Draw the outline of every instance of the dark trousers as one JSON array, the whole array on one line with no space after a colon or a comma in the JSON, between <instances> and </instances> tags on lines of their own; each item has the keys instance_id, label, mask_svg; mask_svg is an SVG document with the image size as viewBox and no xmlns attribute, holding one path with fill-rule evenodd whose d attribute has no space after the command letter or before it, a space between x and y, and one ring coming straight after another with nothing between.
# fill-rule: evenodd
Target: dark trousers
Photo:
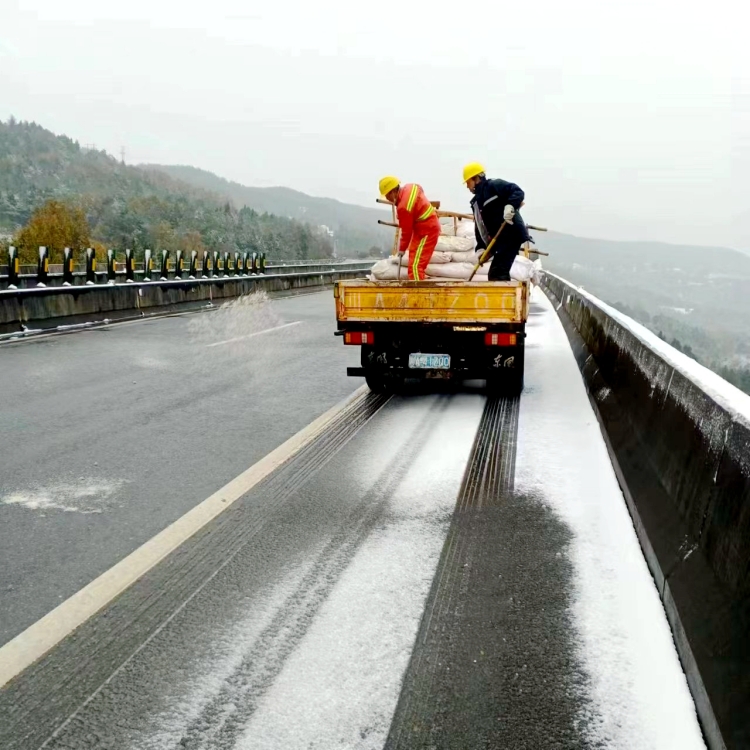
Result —
<instances>
[{"instance_id":1,"label":"dark trousers","mask_svg":"<svg viewBox=\"0 0 750 750\"><path fill-rule=\"evenodd\" d=\"M493 254L488 276L489 281L502 281L510 279L509 273L515 259L522 244L528 240L526 229L510 223L504 228L493 247Z\"/></svg>"}]
</instances>

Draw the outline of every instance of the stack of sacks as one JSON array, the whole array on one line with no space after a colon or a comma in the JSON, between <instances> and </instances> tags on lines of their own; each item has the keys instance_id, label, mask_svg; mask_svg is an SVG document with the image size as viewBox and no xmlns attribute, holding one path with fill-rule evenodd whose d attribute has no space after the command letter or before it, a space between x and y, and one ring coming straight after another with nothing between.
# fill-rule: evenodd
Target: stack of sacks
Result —
<instances>
[{"instance_id":1,"label":"stack of sacks","mask_svg":"<svg viewBox=\"0 0 750 750\"><path fill-rule=\"evenodd\" d=\"M476 236L475 227L475 222L464 220L458 223L458 227L456 232L456 236L471 239L475 243Z\"/></svg>"},{"instance_id":2,"label":"stack of sacks","mask_svg":"<svg viewBox=\"0 0 750 750\"><path fill-rule=\"evenodd\" d=\"M448 236L455 236L463 238L470 238L473 242L475 239L475 225L473 221L469 220L460 220L456 229L452 219L449 219L446 223L441 223L441 234Z\"/></svg>"},{"instance_id":3,"label":"stack of sacks","mask_svg":"<svg viewBox=\"0 0 750 750\"><path fill-rule=\"evenodd\" d=\"M426 271L428 278L436 280L446 280L450 279L461 280L468 280L474 268L476 261L471 262L453 262L443 265L428 265ZM479 268L472 280L479 281L488 281L487 275L489 267L489 263Z\"/></svg>"},{"instance_id":4,"label":"stack of sacks","mask_svg":"<svg viewBox=\"0 0 750 750\"><path fill-rule=\"evenodd\" d=\"M473 239L454 236L440 236L437 243L435 251L429 263L435 263L434 259L438 252L450 254L450 262L468 262L474 259L475 251L475 244Z\"/></svg>"},{"instance_id":5,"label":"stack of sacks","mask_svg":"<svg viewBox=\"0 0 750 750\"><path fill-rule=\"evenodd\" d=\"M432 267L450 267L468 263L472 264L476 262L473 247L473 240L457 237L441 235L427 267L427 275L439 278L464 278L464 274L455 270L449 270L444 274L429 271ZM398 276L398 256L391 256L376 263L371 270L371 276L378 280L395 280ZM409 262L408 253L405 253L401 260L402 270L400 278L404 280L408 278L408 269Z\"/></svg>"},{"instance_id":6,"label":"stack of sacks","mask_svg":"<svg viewBox=\"0 0 750 750\"><path fill-rule=\"evenodd\" d=\"M446 279L459 279L468 280L481 253L479 251L471 262L453 262L446 264L431 264L427 266L426 273L428 277L437 280ZM540 261L532 261L524 256L520 255L515 258L510 273L511 279L523 282L539 283L539 273L541 269ZM478 269L472 280L477 281L488 281L488 274L491 261L489 261Z\"/></svg>"},{"instance_id":7,"label":"stack of sacks","mask_svg":"<svg viewBox=\"0 0 750 750\"><path fill-rule=\"evenodd\" d=\"M478 259L479 253L469 261L453 261L447 262L441 258L440 262L430 263L427 267L426 272L428 279L437 280L468 280ZM541 266L540 260L532 261L520 254L514 261L510 274L512 279L523 282L530 281L538 285ZM371 280L395 280L399 278L404 281L408 279L408 271L407 267L402 267L400 277L398 275L397 256L391 256L376 263L371 270ZM489 261L479 268L472 280L477 282L488 281Z\"/></svg>"},{"instance_id":8,"label":"stack of sacks","mask_svg":"<svg viewBox=\"0 0 750 750\"><path fill-rule=\"evenodd\" d=\"M468 280L481 254L475 250L475 224L470 221L461 221L458 225L458 231L453 236L453 224L443 225L443 230L426 270L427 279L444 280ZM371 280L408 280L408 254L404 254L401 262L402 266L400 278L398 274L398 256L391 256L376 263L371 270ZM523 256L518 256L510 272L511 278L520 281L532 281L537 284L541 265L539 261L533 262ZM474 274L473 281L488 281L489 260Z\"/></svg>"}]
</instances>

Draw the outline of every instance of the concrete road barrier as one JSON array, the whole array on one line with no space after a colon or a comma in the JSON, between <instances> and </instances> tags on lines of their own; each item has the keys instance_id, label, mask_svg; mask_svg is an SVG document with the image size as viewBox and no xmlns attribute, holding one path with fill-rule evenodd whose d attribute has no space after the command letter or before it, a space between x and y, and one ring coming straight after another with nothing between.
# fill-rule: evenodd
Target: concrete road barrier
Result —
<instances>
[{"instance_id":1,"label":"concrete road barrier","mask_svg":"<svg viewBox=\"0 0 750 750\"><path fill-rule=\"evenodd\" d=\"M370 264L366 263L343 268L316 268L295 273L271 274L246 277L235 276L148 282L112 283L105 285L46 287L0 291L0 335L36 327L48 327L53 320L55 326L104 319L121 319L159 310L181 309L219 300L232 298L262 290L271 293L296 293L329 287L338 279L363 277Z\"/></svg>"},{"instance_id":2,"label":"concrete road barrier","mask_svg":"<svg viewBox=\"0 0 750 750\"><path fill-rule=\"evenodd\" d=\"M555 305L568 335L595 406L644 551L662 599L709 746L734 750L750 747L750 538L750 419L741 407L742 398L725 398L725 391L709 392L708 386L637 336L632 328L613 318L596 299L553 274L544 274L543 286Z\"/></svg>"}]
</instances>

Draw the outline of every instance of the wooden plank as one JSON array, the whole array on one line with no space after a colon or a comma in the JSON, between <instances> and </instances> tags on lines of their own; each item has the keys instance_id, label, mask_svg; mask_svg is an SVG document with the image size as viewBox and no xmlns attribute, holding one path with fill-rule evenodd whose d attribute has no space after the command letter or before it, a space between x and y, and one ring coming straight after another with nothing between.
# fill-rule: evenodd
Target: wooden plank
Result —
<instances>
[{"instance_id":1,"label":"wooden plank","mask_svg":"<svg viewBox=\"0 0 750 750\"><path fill-rule=\"evenodd\" d=\"M461 220L469 220L473 221L474 219L473 215L465 213L449 211L445 210L438 210L437 214L439 218L455 218Z\"/></svg>"}]
</instances>

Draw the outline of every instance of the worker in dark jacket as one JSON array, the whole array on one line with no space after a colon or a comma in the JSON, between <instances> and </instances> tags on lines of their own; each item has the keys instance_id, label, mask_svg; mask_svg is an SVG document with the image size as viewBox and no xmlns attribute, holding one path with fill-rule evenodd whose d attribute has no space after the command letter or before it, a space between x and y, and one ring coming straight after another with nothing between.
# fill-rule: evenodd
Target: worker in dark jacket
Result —
<instances>
[{"instance_id":1,"label":"worker in dark jacket","mask_svg":"<svg viewBox=\"0 0 750 750\"><path fill-rule=\"evenodd\" d=\"M492 281L510 281L510 270L522 244L529 240L528 232L519 212L524 200L524 192L518 185L499 179L487 179L483 165L476 163L470 163L464 168L463 177L465 183L474 196L470 202L475 219L477 246L478 251L486 249L505 221L506 225L493 247L488 279Z\"/></svg>"}]
</instances>

